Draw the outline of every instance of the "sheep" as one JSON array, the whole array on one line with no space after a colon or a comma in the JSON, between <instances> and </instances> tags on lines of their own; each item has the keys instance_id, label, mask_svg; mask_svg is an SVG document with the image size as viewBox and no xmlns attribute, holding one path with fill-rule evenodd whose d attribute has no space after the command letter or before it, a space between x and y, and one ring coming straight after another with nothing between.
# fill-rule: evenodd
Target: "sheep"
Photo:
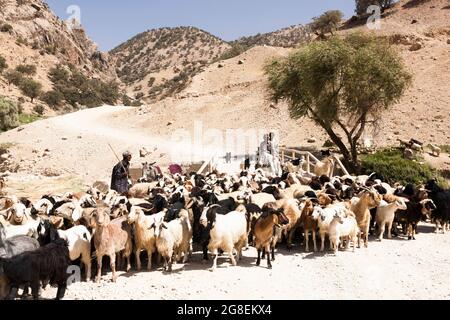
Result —
<instances>
[{"instance_id":1,"label":"sheep","mask_svg":"<svg viewBox=\"0 0 450 320\"><path fill-rule=\"evenodd\" d=\"M130 257L132 249L131 228L128 224L125 217L122 217L111 221L108 212L108 207L99 207L97 210L93 212L92 223L95 227L94 240L94 245L96 249L98 268L96 279L96 282L99 283L101 279L102 260L104 255L109 256L112 270L112 281L116 283L116 268L115 264L116 258L116 253L123 251L127 261L127 267L126 271L129 272L131 268L130 261Z\"/></svg>"},{"instance_id":2,"label":"sheep","mask_svg":"<svg viewBox=\"0 0 450 320\"><path fill-rule=\"evenodd\" d=\"M53 207L54 203L52 203L49 199L45 198L42 198L34 204L32 206L30 212L32 216L41 214L44 215L49 215Z\"/></svg>"},{"instance_id":3,"label":"sheep","mask_svg":"<svg viewBox=\"0 0 450 320\"><path fill-rule=\"evenodd\" d=\"M267 265L268 269L272 269L271 259L270 258L272 253L272 260L274 260L274 253L276 242L274 239L274 227L280 228L284 225L288 224L289 220L283 212L283 209L273 210L269 209L264 212L256 221L254 227L255 246L258 252L257 260L256 265L259 266L261 261L261 252L263 249L267 257Z\"/></svg>"},{"instance_id":4,"label":"sheep","mask_svg":"<svg viewBox=\"0 0 450 320\"><path fill-rule=\"evenodd\" d=\"M176 263L181 260L181 254L184 254L183 263L187 263L188 256L191 252L192 228L189 219L189 213L185 210L181 210L177 219L167 223L161 220L158 221L152 226L154 230L156 239L156 246L159 252L164 259L164 267L168 272L172 272L172 258L174 255Z\"/></svg>"},{"instance_id":5,"label":"sheep","mask_svg":"<svg viewBox=\"0 0 450 320\"><path fill-rule=\"evenodd\" d=\"M325 248L325 235L329 232L329 228L330 224L336 215L341 216L347 216L348 211L344 205L334 205L336 206L329 207L324 209L318 206L315 206L313 211L312 216L318 222L319 232L321 240L321 247L320 251L323 252Z\"/></svg>"},{"instance_id":6,"label":"sheep","mask_svg":"<svg viewBox=\"0 0 450 320\"><path fill-rule=\"evenodd\" d=\"M398 210L406 210L407 208L406 203L410 201L406 199L398 197L394 202L390 203L385 201L381 201L379 206L376 211L376 222L379 229L378 241L382 241L386 226L387 226L388 236L387 234L388 240L392 238L391 232L395 216L395 212Z\"/></svg>"},{"instance_id":7,"label":"sheep","mask_svg":"<svg viewBox=\"0 0 450 320\"><path fill-rule=\"evenodd\" d=\"M29 221L25 225L15 226L8 226L5 228L5 232L6 238L12 238L12 237L21 235L24 236L29 236L34 238L37 239L39 235L39 233L38 229L42 222L41 219L37 218L39 219Z\"/></svg>"},{"instance_id":8,"label":"sheep","mask_svg":"<svg viewBox=\"0 0 450 320\"><path fill-rule=\"evenodd\" d=\"M91 235L85 226L76 226L66 231L58 230L58 234L60 238L65 240L68 244L69 254L71 262L81 257L81 260L85 267L86 271L86 281L89 282L91 278Z\"/></svg>"},{"instance_id":9,"label":"sheep","mask_svg":"<svg viewBox=\"0 0 450 320\"><path fill-rule=\"evenodd\" d=\"M249 202L250 203L255 204L262 208L266 203L275 202L276 200L274 196L270 194L264 193L260 193L258 194L254 194L250 195Z\"/></svg>"},{"instance_id":10,"label":"sheep","mask_svg":"<svg viewBox=\"0 0 450 320\"><path fill-rule=\"evenodd\" d=\"M50 281L50 285L58 285L56 300L63 299L67 285L67 280L69 275L67 271L70 265L70 261L69 252L66 241L55 236L54 241L51 243L34 251L26 252L11 258L0 258L0 273L4 273L10 283L10 291L7 299L11 300L15 298L18 290L20 286L25 286L30 285L32 289L32 295L36 301L39 297L39 290L41 281Z\"/></svg>"},{"instance_id":11,"label":"sheep","mask_svg":"<svg viewBox=\"0 0 450 320\"><path fill-rule=\"evenodd\" d=\"M133 206L130 211L127 217L128 224L135 224L135 238L134 236L135 244L135 251L136 267L139 272L141 269L141 265L140 254L143 248L147 251L148 259L147 270L151 272L152 266L152 256L156 249L156 239L154 231L152 227L155 223L157 221L164 218L165 213L163 212L158 213L151 216L146 216L141 208Z\"/></svg>"},{"instance_id":12,"label":"sheep","mask_svg":"<svg viewBox=\"0 0 450 320\"><path fill-rule=\"evenodd\" d=\"M360 235L360 231L357 222L353 213L347 211L347 216L343 216L338 214L335 214L332 221L330 223L328 232L330 241L330 246L333 250L335 254L337 254L341 240L346 239L346 248L348 248L351 240L353 243L353 253L355 250L356 244Z\"/></svg>"},{"instance_id":13,"label":"sheep","mask_svg":"<svg viewBox=\"0 0 450 320\"><path fill-rule=\"evenodd\" d=\"M79 204L78 202L68 201L63 201L63 202L55 204L51 211L52 216L53 215L60 216L74 223L75 223L80 220L83 214L83 209Z\"/></svg>"},{"instance_id":14,"label":"sheep","mask_svg":"<svg viewBox=\"0 0 450 320\"><path fill-rule=\"evenodd\" d=\"M202 215L200 221L203 226L210 229L210 235L211 239L208 246L209 251L214 255L213 265L210 269L210 271L214 271L217 267L218 251L220 249L227 253L230 258L233 265L236 266L237 263L242 254L242 250L246 245L248 240L247 235L247 224L246 217L244 212L235 211L231 212L224 216L218 215L213 212L205 210ZM233 256L233 249L237 251L236 260Z\"/></svg>"},{"instance_id":15,"label":"sheep","mask_svg":"<svg viewBox=\"0 0 450 320\"><path fill-rule=\"evenodd\" d=\"M370 227L370 223L371 217L370 210L380 205L382 198L377 192L373 190L365 189L360 198L352 198L349 205L351 211L355 214L358 225L363 235L364 245L367 249L368 245L368 239Z\"/></svg>"},{"instance_id":16,"label":"sheep","mask_svg":"<svg viewBox=\"0 0 450 320\"><path fill-rule=\"evenodd\" d=\"M431 144L430 145L430 146L432 153L433 156L440 157L440 155L442 151L443 150L439 147L435 145Z\"/></svg>"},{"instance_id":17,"label":"sheep","mask_svg":"<svg viewBox=\"0 0 450 320\"><path fill-rule=\"evenodd\" d=\"M138 183L129 189L128 194L129 197L134 198L139 198L143 199L149 196L150 194L151 189L153 188L154 184L150 183Z\"/></svg>"},{"instance_id":18,"label":"sheep","mask_svg":"<svg viewBox=\"0 0 450 320\"><path fill-rule=\"evenodd\" d=\"M31 218L29 214L27 212L25 205L21 203L15 203L14 205L7 210L7 219L10 223L12 225L17 225L17 226L26 224Z\"/></svg>"}]
</instances>

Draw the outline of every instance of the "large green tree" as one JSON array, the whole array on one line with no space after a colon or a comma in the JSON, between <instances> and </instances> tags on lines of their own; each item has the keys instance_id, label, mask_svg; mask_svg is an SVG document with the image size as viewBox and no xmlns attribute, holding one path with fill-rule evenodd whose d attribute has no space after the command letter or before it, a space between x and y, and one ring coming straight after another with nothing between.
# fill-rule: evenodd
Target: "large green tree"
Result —
<instances>
[{"instance_id":1,"label":"large green tree","mask_svg":"<svg viewBox=\"0 0 450 320\"><path fill-rule=\"evenodd\" d=\"M337 10L331 10L323 13L321 16L313 18L313 22L310 25L311 30L319 36L319 37L324 39L326 34L330 33L333 34L337 30L342 19L344 15L341 11Z\"/></svg>"},{"instance_id":2,"label":"large green tree","mask_svg":"<svg viewBox=\"0 0 450 320\"><path fill-rule=\"evenodd\" d=\"M400 56L387 42L368 34L360 33L352 33L343 38L335 35L326 41L317 41L309 44L299 49L286 58L276 59L267 64L266 69L272 98L275 102L286 100L289 106L290 116L294 119L309 117L324 129L343 154L345 163L353 172L359 169L358 161L357 144L365 130L371 125L375 125L380 118L383 111L388 109L400 99L411 81L412 76L408 73Z\"/></svg>"}]
</instances>

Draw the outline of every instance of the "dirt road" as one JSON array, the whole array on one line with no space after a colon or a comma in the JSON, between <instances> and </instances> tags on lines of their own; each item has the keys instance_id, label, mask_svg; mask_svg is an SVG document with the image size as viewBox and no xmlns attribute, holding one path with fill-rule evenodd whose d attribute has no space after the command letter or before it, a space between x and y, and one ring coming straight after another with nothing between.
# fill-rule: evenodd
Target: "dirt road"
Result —
<instances>
[{"instance_id":1,"label":"dirt road","mask_svg":"<svg viewBox=\"0 0 450 320\"><path fill-rule=\"evenodd\" d=\"M207 271L211 264L203 265L200 261L201 257L199 253L194 254L192 261L185 265L176 265L172 274L163 273L162 271L121 273L116 283L111 283L111 273L103 273L101 284L89 283L78 283L70 286L65 299L121 299L146 300L197 299L201 300L264 299L286 300L307 299L450 299L450 274L448 266L450 262L450 234L433 234L434 228L430 225L422 225L416 241L409 241L404 239L386 240L380 242L371 241L368 249L357 249L355 253L350 251L340 252L336 257L331 253L305 253L303 248L295 248L291 253L283 249L278 250L272 270L267 270L265 260L259 268L255 266L256 251L252 248L244 253L244 258L237 267L231 267L225 258L219 259L219 268L214 272ZM56 294L56 288L44 291L44 297L53 298Z\"/></svg>"}]
</instances>

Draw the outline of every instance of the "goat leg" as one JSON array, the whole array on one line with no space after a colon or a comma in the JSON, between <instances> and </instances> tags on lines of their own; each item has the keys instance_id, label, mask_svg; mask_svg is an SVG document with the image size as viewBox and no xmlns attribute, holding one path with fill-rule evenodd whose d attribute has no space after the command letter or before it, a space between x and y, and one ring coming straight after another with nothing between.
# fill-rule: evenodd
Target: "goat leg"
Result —
<instances>
[{"instance_id":1,"label":"goat leg","mask_svg":"<svg viewBox=\"0 0 450 320\"><path fill-rule=\"evenodd\" d=\"M101 277L102 263L103 255L101 255L97 253L97 263L98 265L97 270L96 283L100 283Z\"/></svg>"},{"instance_id":2,"label":"goat leg","mask_svg":"<svg viewBox=\"0 0 450 320\"><path fill-rule=\"evenodd\" d=\"M272 269L272 266L269 252L270 248L270 246L267 246L265 249L266 252L267 250L267 265L268 269Z\"/></svg>"},{"instance_id":3,"label":"goat leg","mask_svg":"<svg viewBox=\"0 0 450 320\"><path fill-rule=\"evenodd\" d=\"M257 251L258 257L257 255L257 259L256 266L260 266L261 258L261 250L260 247Z\"/></svg>"},{"instance_id":4,"label":"goat leg","mask_svg":"<svg viewBox=\"0 0 450 320\"><path fill-rule=\"evenodd\" d=\"M15 286L11 286L8 296L7 295L6 300L14 300L16 297L18 291L18 287L14 285Z\"/></svg>"},{"instance_id":5,"label":"goat leg","mask_svg":"<svg viewBox=\"0 0 450 320\"><path fill-rule=\"evenodd\" d=\"M40 281L39 279L33 279L30 285L31 285L32 293L34 301L39 299L39 295Z\"/></svg>"},{"instance_id":6,"label":"goat leg","mask_svg":"<svg viewBox=\"0 0 450 320\"><path fill-rule=\"evenodd\" d=\"M63 282L65 283L63 283L59 285L58 286L57 294L56 299L57 300L62 300L64 297L67 286L67 283Z\"/></svg>"},{"instance_id":7,"label":"goat leg","mask_svg":"<svg viewBox=\"0 0 450 320\"><path fill-rule=\"evenodd\" d=\"M116 254L114 253L113 252L110 256L110 265L112 272L112 282L116 282L117 278L116 273Z\"/></svg>"}]
</instances>

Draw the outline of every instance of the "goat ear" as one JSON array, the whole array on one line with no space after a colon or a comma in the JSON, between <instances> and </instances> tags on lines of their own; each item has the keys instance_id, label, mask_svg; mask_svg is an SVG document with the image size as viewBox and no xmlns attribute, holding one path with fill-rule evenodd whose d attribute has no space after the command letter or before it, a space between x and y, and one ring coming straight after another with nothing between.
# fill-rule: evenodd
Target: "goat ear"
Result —
<instances>
[{"instance_id":1,"label":"goat ear","mask_svg":"<svg viewBox=\"0 0 450 320\"><path fill-rule=\"evenodd\" d=\"M161 228L168 229L165 223L164 222L161 226L163 227Z\"/></svg>"},{"instance_id":2,"label":"goat ear","mask_svg":"<svg viewBox=\"0 0 450 320\"><path fill-rule=\"evenodd\" d=\"M7 210L6 213L6 218L4 218L8 221L11 219L12 213L13 208L11 208Z\"/></svg>"}]
</instances>

